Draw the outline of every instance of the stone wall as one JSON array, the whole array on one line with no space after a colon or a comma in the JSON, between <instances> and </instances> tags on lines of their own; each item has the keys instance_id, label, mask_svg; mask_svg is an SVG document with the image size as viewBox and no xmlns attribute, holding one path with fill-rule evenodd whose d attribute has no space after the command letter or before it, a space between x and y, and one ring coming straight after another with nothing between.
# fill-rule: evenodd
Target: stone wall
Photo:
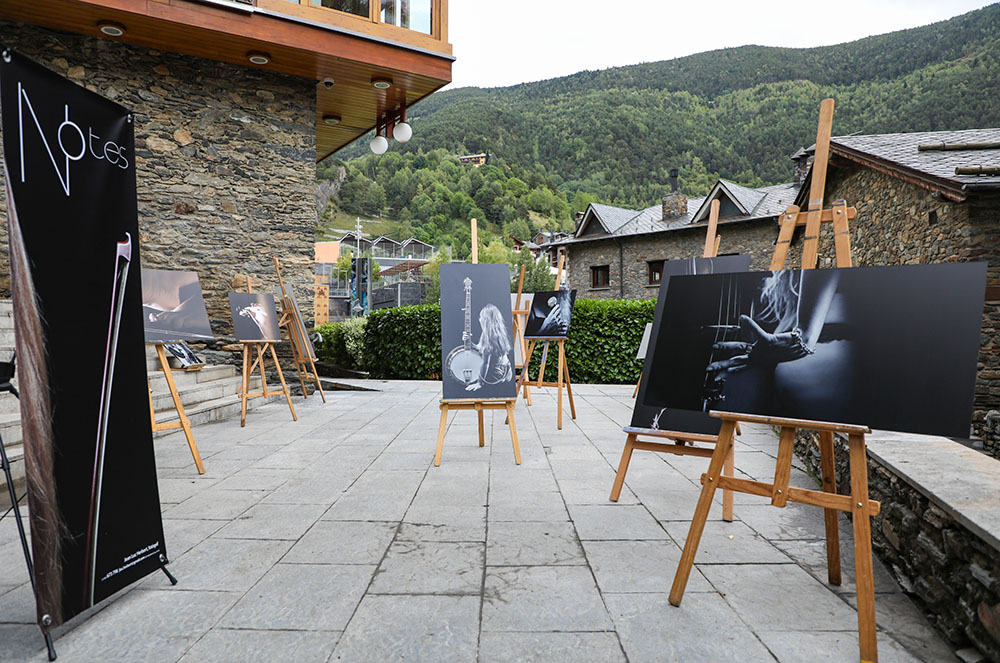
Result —
<instances>
[{"instance_id":1,"label":"stone wall","mask_svg":"<svg viewBox=\"0 0 1000 663\"><path fill-rule=\"evenodd\" d=\"M227 293L233 289L233 277L248 272L263 282L263 291L273 293L277 282L271 257L278 256L286 284L293 285L307 324L312 317L312 267L315 215L313 195L315 168L315 82L256 69L161 52L102 39L90 38L0 21L3 43L68 78L133 110L135 121L140 248L143 267L198 271L216 337L232 334ZM6 227L0 230L0 296L9 296ZM5 201L0 190L0 210Z\"/></svg>"},{"instance_id":2,"label":"stone wall","mask_svg":"<svg viewBox=\"0 0 1000 663\"><path fill-rule=\"evenodd\" d=\"M576 288L580 298L609 298L648 299L658 297L659 285L649 285L648 261L690 258L703 255L706 230L704 224L687 229L623 237L619 240L611 239L571 244L568 252L569 288ZM751 270L768 269L777 232L776 221L755 221L744 223L720 224L718 231L721 238L719 254L748 254L752 256ZM591 288L590 266L610 265L610 285L606 288Z\"/></svg>"},{"instance_id":3,"label":"stone wall","mask_svg":"<svg viewBox=\"0 0 1000 663\"><path fill-rule=\"evenodd\" d=\"M1000 663L1000 556L997 549L958 520L946 505L936 503L888 466L869 455L868 464L870 497L881 502L881 513L872 519L872 539L874 552L886 565L905 591L918 599L931 621L957 649L973 645L995 663ZM817 434L800 433L796 443L796 455L803 459L809 471L818 481L821 474ZM846 440L838 436L835 440L838 493L850 495L850 476Z\"/></svg>"}]
</instances>

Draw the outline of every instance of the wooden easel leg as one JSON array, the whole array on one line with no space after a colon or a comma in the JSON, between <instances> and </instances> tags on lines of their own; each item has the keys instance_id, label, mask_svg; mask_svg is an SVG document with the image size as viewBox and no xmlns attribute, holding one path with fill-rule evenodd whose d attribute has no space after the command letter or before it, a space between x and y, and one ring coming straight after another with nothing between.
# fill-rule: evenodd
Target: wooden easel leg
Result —
<instances>
[{"instance_id":1,"label":"wooden easel leg","mask_svg":"<svg viewBox=\"0 0 1000 663\"><path fill-rule=\"evenodd\" d=\"M575 411L575 406L572 391L571 381L568 366L568 360L564 355L563 368L565 377L565 381L571 414L571 418L575 420L576 416Z\"/></svg>"},{"instance_id":2,"label":"wooden easel leg","mask_svg":"<svg viewBox=\"0 0 1000 663\"><path fill-rule=\"evenodd\" d=\"M634 400L637 396L638 391L641 384L641 374L640 377L635 386L632 396Z\"/></svg>"},{"instance_id":3,"label":"wooden easel leg","mask_svg":"<svg viewBox=\"0 0 1000 663\"><path fill-rule=\"evenodd\" d=\"M878 663L872 549L866 449L864 436L860 434L849 434L850 470L852 491L854 543L858 614L860 659L862 663Z\"/></svg>"},{"instance_id":4,"label":"wooden easel leg","mask_svg":"<svg viewBox=\"0 0 1000 663\"><path fill-rule=\"evenodd\" d=\"M192 456L199 474L205 474L205 469L192 432L190 422L186 414L169 366L162 344L156 344L157 354L176 410ZM152 403L150 399L151 407L152 413Z\"/></svg>"},{"instance_id":5,"label":"wooden easel leg","mask_svg":"<svg viewBox=\"0 0 1000 663\"><path fill-rule=\"evenodd\" d=\"M834 509L824 509L826 541L826 548L828 564L828 579L830 584L839 586L841 582L841 568L839 543L838 510ZM836 494L837 490L835 474L835 462L833 433L829 431L823 431L818 434L821 457L822 488L824 492Z\"/></svg>"},{"instance_id":6,"label":"wooden easel leg","mask_svg":"<svg viewBox=\"0 0 1000 663\"><path fill-rule=\"evenodd\" d=\"M530 381L530 360L533 354L537 341L533 339L528 346L528 347L525 357L521 375L523 387L523 394L528 406L531 406L531 399L530 388L527 383Z\"/></svg>"},{"instance_id":7,"label":"wooden easel leg","mask_svg":"<svg viewBox=\"0 0 1000 663\"><path fill-rule=\"evenodd\" d=\"M288 388L283 376L273 343L268 343L267 345L270 350L270 353L275 364L275 366L282 388L284 394L288 403L290 411L292 415L293 421L297 421L297 416L293 406ZM262 363L262 374L263 372L263 361Z\"/></svg>"},{"instance_id":8,"label":"wooden easel leg","mask_svg":"<svg viewBox=\"0 0 1000 663\"><path fill-rule=\"evenodd\" d=\"M724 521L731 522L734 520L733 511L734 495L732 490L728 489L723 489L723 513L722 517ZM723 467L723 476L734 477L734 464L735 444L731 444L729 450L726 455Z\"/></svg>"},{"instance_id":9,"label":"wooden easel leg","mask_svg":"<svg viewBox=\"0 0 1000 663\"><path fill-rule=\"evenodd\" d=\"M249 367L250 345L245 343L243 345L241 395L241 427L245 427L246 422L247 402L249 387Z\"/></svg>"},{"instance_id":10,"label":"wooden easel leg","mask_svg":"<svg viewBox=\"0 0 1000 663\"><path fill-rule=\"evenodd\" d=\"M264 344L254 344L257 351L259 371L261 376L263 397L266 398L272 393L268 391L265 370L265 349Z\"/></svg>"},{"instance_id":11,"label":"wooden easel leg","mask_svg":"<svg viewBox=\"0 0 1000 663\"><path fill-rule=\"evenodd\" d=\"M609 498L613 503L618 501L630 461L633 449L633 445L637 438L636 434L630 433L627 437L616 476L614 480L612 490Z\"/></svg>"},{"instance_id":12,"label":"wooden easel leg","mask_svg":"<svg viewBox=\"0 0 1000 663\"><path fill-rule=\"evenodd\" d=\"M484 446L484 412L480 404L478 402L476 405L476 409L478 417L479 446L482 447Z\"/></svg>"},{"instance_id":13,"label":"wooden easel leg","mask_svg":"<svg viewBox=\"0 0 1000 663\"><path fill-rule=\"evenodd\" d=\"M151 423L151 427L153 431L157 431L157 424L155 416L153 400L152 399L152 391L147 377L147 390L149 398L149 403Z\"/></svg>"},{"instance_id":14,"label":"wooden easel leg","mask_svg":"<svg viewBox=\"0 0 1000 663\"><path fill-rule=\"evenodd\" d=\"M557 379L557 427L560 431L562 428L563 410L562 405L563 401L564 367L564 358L562 341L557 342L557 370L558 374Z\"/></svg>"},{"instance_id":15,"label":"wooden easel leg","mask_svg":"<svg viewBox=\"0 0 1000 663\"><path fill-rule=\"evenodd\" d=\"M296 350L294 342L292 345L293 357L293 361L295 364L304 398L308 398L309 395L306 389L305 379L302 368L304 361L301 354Z\"/></svg>"},{"instance_id":16,"label":"wooden easel leg","mask_svg":"<svg viewBox=\"0 0 1000 663\"><path fill-rule=\"evenodd\" d=\"M514 415L514 405L515 401L508 401L506 405L507 417L509 425L514 456L516 465L520 465L522 461L521 456L515 422Z\"/></svg>"},{"instance_id":17,"label":"wooden easel leg","mask_svg":"<svg viewBox=\"0 0 1000 663\"><path fill-rule=\"evenodd\" d=\"M702 489L671 589L668 602L678 607L682 599L704 528L712 505L714 494L726 457L733 442L735 423L727 419L723 424L710 463L707 476Z\"/></svg>"},{"instance_id":18,"label":"wooden easel leg","mask_svg":"<svg viewBox=\"0 0 1000 663\"><path fill-rule=\"evenodd\" d=\"M326 403L325 394L322 388L321 382L319 378L318 374L316 370L315 364L311 356L308 357L309 363L316 386L316 388L320 394L323 403Z\"/></svg>"},{"instance_id":19,"label":"wooden easel leg","mask_svg":"<svg viewBox=\"0 0 1000 663\"><path fill-rule=\"evenodd\" d=\"M448 405L445 403L441 403L440 406L441 413L436 450L434 461L434 466L440 466L441 459L443 448L443 444L446 430L448 410Z\"/></svg>"}]
</instances>

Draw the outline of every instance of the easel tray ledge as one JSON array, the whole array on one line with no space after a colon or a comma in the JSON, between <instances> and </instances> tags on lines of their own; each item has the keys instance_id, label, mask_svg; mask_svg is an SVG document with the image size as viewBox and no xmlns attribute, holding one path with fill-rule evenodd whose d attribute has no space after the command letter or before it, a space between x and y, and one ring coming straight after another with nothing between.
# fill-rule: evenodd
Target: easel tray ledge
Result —
<instances>
[{"instance_id":1,"label":"easel tray ledge","mask_svg":"<svg viewBox=\"0 0 1000 663\"><path fill-rule=\"evenodd\" d=\"M708 415L718 418L748 423L755 423L798 428L820 431L828 431L852 434L871 434L871 429L867 426L856 424L849 424L769 416L711 410Z\"/></svg>"}]
</instances>

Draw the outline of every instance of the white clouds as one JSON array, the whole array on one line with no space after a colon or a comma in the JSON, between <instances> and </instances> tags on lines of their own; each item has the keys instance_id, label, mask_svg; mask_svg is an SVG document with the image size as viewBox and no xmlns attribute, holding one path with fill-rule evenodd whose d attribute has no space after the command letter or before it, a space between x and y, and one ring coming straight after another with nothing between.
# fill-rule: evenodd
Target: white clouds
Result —
<instances>
[{"instance_id":1,"label":"white clouds","mask_svg":"<svg viewBox=\"0 0 1000 663\"><path fill-rule=\"evenodd\" d=\"M669 59L704 51L749 44L802 47L839 43L943 20L991 4L984 0L843 0L833 3L774 0L657 1L653 0L501 0L449 0L449 35L456 57L452 87L468 85L501 86L567 75L580 71Z\"/></svg>"}]
</instances>

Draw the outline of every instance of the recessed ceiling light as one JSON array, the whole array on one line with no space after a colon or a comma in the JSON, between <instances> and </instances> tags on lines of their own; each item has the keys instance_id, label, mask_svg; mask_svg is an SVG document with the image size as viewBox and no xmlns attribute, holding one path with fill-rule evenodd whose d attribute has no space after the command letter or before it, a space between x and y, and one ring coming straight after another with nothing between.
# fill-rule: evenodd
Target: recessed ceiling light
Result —
<instances>
[{"instance_id":1,"label":"recessed ceiling light","mask_svg":"<svg viewBox=\"0 0 1000 663\"><path fill-rule=\"evenodd\" d=\"M333 126L339 125L341 122L341 116L333 114L327 114L322 117L323 122L328 125Z\"/></svg>"},{"instance_id":2,"label":"recessed ceiling light","mask_svg":"<svg viewBox=\"0 0 1000 663\"><path fill-rule=\"evenodd\" d=\"M388 78L382 77L371 78L371 85L377 89L389 89L392 85L392 80Z\"/></svg>"},{"instance_id":3,"label":"recessed ceiling light","mask_svg":"<svg viewBox=\"0 0 1000 663\"><path fill-rule=\"evenodd\" d=\"M108 21L102 21L97 24L99 31L108 36L115 37L120 37L124 35L126 31L125 26L119 23Z\"/></svg>"},{"instance_id":4,"label":"recessed ceiling light","mask_svg":"<svg viewBox=\"0 0 1000 663\"><path fill-rule=\"evenodd\" d=\"M249 61L254 64L259 65L267 65L271 60L271 56L265 52L255 51L251 51L246 54Z\"/></svg>"}]
</instances>

